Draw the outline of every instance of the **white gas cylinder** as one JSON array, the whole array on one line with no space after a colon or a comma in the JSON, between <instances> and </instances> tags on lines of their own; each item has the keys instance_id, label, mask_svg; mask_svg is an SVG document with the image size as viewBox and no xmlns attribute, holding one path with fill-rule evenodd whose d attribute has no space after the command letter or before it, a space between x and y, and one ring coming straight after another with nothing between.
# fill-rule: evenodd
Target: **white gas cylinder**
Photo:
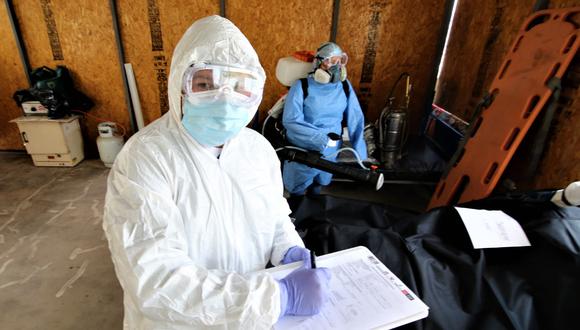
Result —
<instances>
[{"instance_id":1,"label":"white gas cylinder","mask_svg":"<svg viewBox=\"0 0 580 330\"><path fill-rule=\"evenodd\" d=\"M117 155L123 147L124 141L123 136L117 135L117 125L113 122L106 122L98 124L99 137L97 137L97 145L100 157L106 167L110 167L112 166Z\"/></svg>"}]
</instances>

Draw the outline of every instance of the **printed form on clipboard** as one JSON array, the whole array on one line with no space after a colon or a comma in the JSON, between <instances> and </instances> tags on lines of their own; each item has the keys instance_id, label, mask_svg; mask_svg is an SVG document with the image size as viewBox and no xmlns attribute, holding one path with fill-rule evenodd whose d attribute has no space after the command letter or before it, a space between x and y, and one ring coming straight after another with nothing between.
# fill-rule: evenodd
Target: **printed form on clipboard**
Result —
<instances>
[{"instance_id":1,"label":"printed form on clipboard","mask_svg":"<svg viewBox=\"0 0 580 330\"><path fill-rule=\"evenodd\" d=\"M329 299L319 314L307 317L291 316L285 316L275 324L274 329L278 330L291 329L330 329L334 330L345 329L390 329L427 317L429 308L395 275L365 247L360 246L316 258L317 266L330 268L332 275L330 286L331 292ZM264 270L278 279L282 278L298 267L301 263L294 263Z\"/></svg>"}]
</instances>

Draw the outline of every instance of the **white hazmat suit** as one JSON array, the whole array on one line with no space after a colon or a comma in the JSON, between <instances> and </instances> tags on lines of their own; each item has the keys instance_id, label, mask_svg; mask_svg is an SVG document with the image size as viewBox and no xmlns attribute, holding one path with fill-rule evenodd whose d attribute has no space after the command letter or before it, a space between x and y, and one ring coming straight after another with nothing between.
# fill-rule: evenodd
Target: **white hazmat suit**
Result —
<instances>
[{"instance_id":1,"label":"white hazmat suit","mask_svg":"<svg viewBox=\"0 0 580 330\"><path fill-rule=\"evenodd\" d=\"M284 197L279 161L271 145L259 134L246 128L225 144L219 159L190 136L181 123L181 90L183 73L191 63L202 62L246 68L266 78L256 53L246 38L231 22L217 15L196 21L186 32L176 47L172 60L169 81L170 112L134 135L119 154L109 176L103 227L106 233L117 276L124 291L125 329L270 328L280 316L280 295L278 283L269 275L247 274L265 268L268 261L277 266L290 246L304 246L289 217L290 210Z\"/></svg>"}]
</instances>

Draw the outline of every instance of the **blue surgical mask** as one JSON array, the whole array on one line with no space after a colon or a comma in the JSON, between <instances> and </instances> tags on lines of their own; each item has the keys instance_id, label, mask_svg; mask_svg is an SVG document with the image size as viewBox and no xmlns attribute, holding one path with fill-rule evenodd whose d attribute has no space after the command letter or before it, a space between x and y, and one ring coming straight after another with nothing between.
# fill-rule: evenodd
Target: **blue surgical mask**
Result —
<instances>
[{"instance_id":1,"label":"blue surgical mask","mask_svg":"<svg viewBox=\"0 0 580 330\"><path fill-rule=\"evenodd\" d=\"M183 114L182 123L189 134L199 143L205 146L218 146L222 145L240 132L249 122L249 112L247 108L233 106L232 104L224 100L209 103L194 105L185 100L183 104Z\"/></svg>"}]
</instances>

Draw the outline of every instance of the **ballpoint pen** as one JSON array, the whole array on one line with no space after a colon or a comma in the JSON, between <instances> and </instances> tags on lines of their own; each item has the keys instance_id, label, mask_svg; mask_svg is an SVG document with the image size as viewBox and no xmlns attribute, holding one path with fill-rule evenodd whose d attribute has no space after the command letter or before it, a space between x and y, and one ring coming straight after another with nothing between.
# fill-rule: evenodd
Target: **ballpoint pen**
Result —
<instances>
[{"instance_id":1,"label":"ballpoint pen","mask_svg":"<svg viewBox=\"0 0 580 330\"><path fill-rule=\"evenodd\" d=\"M311 269L316 269L316 263L315 259L316 255L315 255L314 251L311 250L310 252L311 260Z\"/></svg>"}]
</instances>

